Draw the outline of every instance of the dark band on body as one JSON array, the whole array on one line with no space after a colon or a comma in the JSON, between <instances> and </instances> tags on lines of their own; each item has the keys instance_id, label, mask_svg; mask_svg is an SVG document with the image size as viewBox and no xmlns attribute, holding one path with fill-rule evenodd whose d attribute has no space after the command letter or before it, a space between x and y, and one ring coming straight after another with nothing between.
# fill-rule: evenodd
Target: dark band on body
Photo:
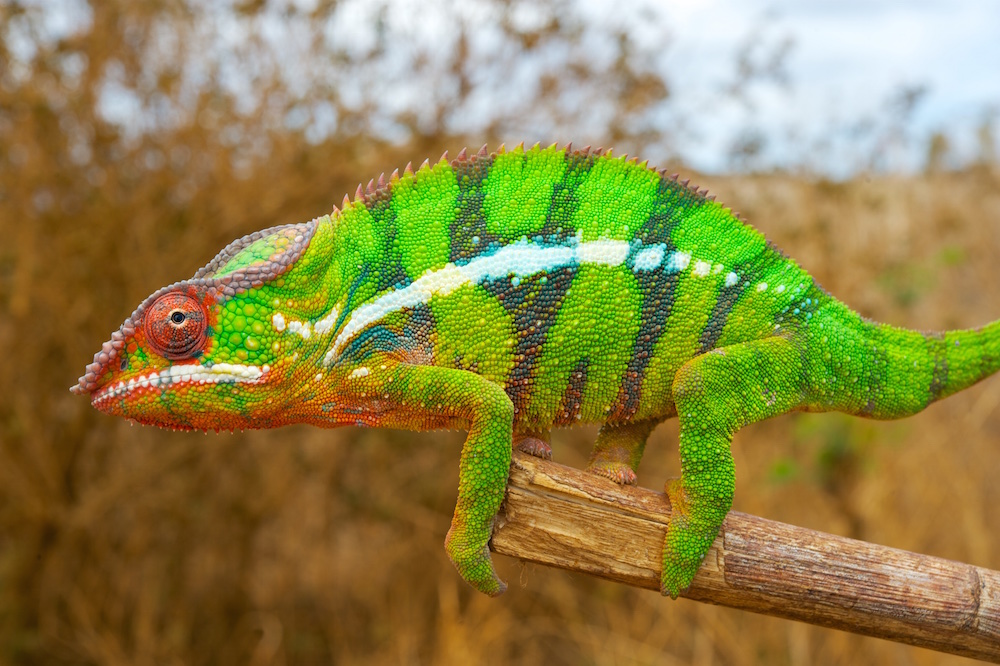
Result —
<instances>
[{"instance_id":1,"label":"dark band on body","mask_svg":"<svg viewBox=\"0 0 1000 666\"><path fill-rule=\"evenodd\" d=\"M516 413L520 413L531 401L533 385L533 369L543 350L547 333L555 321L563 300L577 272L574 266L566 266L549 272L520 278L518 286L514 286L509 278L487 281L483 286L505 309L512 317L518 338L514 353L514 365L507 380L508 393L513 401Z\"/></svg>"},{"instance_id":2,"label":"dark band on body","mask_svg":"<svg viewBox=\"0 0 1000 666\"><path fill-rule=\"evenodd\" d=\"M549 243L562 243L576 234L571 221L579 205L576 192L580 184L585 181L595 159L594 155L586 155L574 152L564 155L566 167L561 181L554 185L545 223L536 236Z\"/></svg>"},{"instance_id":3,"label":"dark band on body","mask_svg":"<svg viewBox=\"0 0 1000 666\"><path fill-rule=\"evenodd\" d=\"M381 255L384 259L379 266L372 266L370 276L375 282L375 293L381 293L391 288L400 289L412 283L413 278L407 274L403 266L399 246L395 241L397 230L396 212L391 202L391 198L386 196L375 199L366 204L372 220L376 237L380 239L382 247Z\"/></svg>"},{"instance_id":4,"label":"dark band on body","mask_svg":"<svg viewBox=\"0 0 1000 666\"><path fill-rule=\"evenodd\" d=\"M622 380L618 395L608 419L610 421L628 420L638 411L641 397L641 388L646 369L653 356L656 345L661 337L673 305L676 289L681 273L677 272L667 273L662 266L641 276L639 282L644 294L639 328L628 364Z\"/></svg>"},{"instance_id":5,"label":"dark band on body","mask_svg":"<svg viewBox=\"0 0 1000 666\"><path fill-rule=\"evenodd\" d=\"M568 425L575 424L578 420L588 373L589 358L580 359L570 374L569 381L559 404L555 418L555 425Z\"/></svg>"},{"instance_id":6,"label":"dark band on body","mask_svg":"<svg viewBox=\"0 0 1000 666\"><path fill-rule=\"evenodd\" d=\"M465 264L474 258L497 248L502 244L501 239L487 229L487 222L482 208L485 195L482 183L489 173L493 163L493 157L474 157L466 160L454 162L452 166L458 187L455 219L450 228L451 247L449 261L460 265Z\"/></svg>"}]
</instances>

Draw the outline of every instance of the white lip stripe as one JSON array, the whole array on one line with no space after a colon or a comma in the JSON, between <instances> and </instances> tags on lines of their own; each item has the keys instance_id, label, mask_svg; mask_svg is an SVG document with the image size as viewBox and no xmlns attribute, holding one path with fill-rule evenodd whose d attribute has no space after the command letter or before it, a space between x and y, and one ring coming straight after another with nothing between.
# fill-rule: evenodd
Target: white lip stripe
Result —
<instances>
[{"instance_id":1,"label":"white lip stripe","mask_svg":"<svg viewBox=\"0 0 1000 666\"><path fill-rule=\"evenodd\" d=\"M591 264L618 266L625 263L634 247L629 241L600 239L566 246L543 246L522 240L502 247L492 254L478 257L461 266L450 263L440 269L428 271L406 287L386 293L355 309L324 357L324 366L332 364L346 343L365 328L390 313L428 303L435 296L447 295L462 286L511 277L525 277L572 265ZM664 263L665 244L658 244L638 250L633 257L633 271L652 270ZM666 259L664 270L673 273L685 270L691 262L691 254L673 251ZM315 328L319 333L319 322Z\"/></svg>"},{"instance_id":2,"label":"white lip stripe","mask_svg":"<svg viewBox=\"0 0 1000 666\"><path fill-rule=\"evenodd\" d=\"M129 393L137 388L155 387L191 383L218 383L222 382L251 383L259 381L269 370L269 365L259 366L224 363L217 363L210 366L203 366L199 364L189 364L173 365L159 371L128 380L128 384L120 382L116 385L109 385L105 387L93 397L92 402L97 402Z\"/></svg>"}]
</instances>

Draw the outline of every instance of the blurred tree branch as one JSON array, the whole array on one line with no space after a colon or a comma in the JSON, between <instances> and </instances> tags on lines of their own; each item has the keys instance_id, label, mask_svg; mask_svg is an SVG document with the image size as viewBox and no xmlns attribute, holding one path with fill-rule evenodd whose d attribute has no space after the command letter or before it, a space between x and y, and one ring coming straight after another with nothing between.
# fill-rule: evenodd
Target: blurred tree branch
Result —
<instances>
[{"instance_id":1,"label":"blurred tree branch","mask_svg":"<svg viewBox=\"0 0 1000 666\"><path fill-rule=\"evenodd\" d=\"M781 617L1000 663L1000 572L800 528L732 511L685 598ZM637 587L659 590L660 553L671 510L665 496L639 487L622 487L601 477L515 452L508 494L490 546L497 552L524 560L603 577Z\"/></svg>"}]
</instances>

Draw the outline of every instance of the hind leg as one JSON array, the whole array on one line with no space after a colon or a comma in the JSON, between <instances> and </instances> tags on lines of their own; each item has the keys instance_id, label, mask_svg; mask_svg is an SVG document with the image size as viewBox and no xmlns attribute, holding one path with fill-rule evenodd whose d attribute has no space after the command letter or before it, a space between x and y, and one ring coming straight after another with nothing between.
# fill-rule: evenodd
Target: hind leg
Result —
<instances>
[{"instance_id":1,"label":"hind leg","mask_svg":"<svg viewBox=\"0 0 1000 666\"><path fill-rule=\"evenodd\" d=\"M804 404L806 389L801 353L791 338L776 337L725 347L697 357L682 366L675 377L672 388L680 425L681 478L668 482L666 489L673 507L664 546L661 592L675 598L689 586L732 505L735 482L735 471L730 446L733 434L741 427L791 410Z\"/></svg>"},{"instance_id":2,"label":"hind leg","mask_svg":"<svg viewBox=\"0 0 1000 666\"><path fill-rule=\"evenodd\" d=\"M603 424L593 449L587 470L610 479L624 485L634 484L636 480L636 470L642 456L647 439L650 433L657 424L658 420L649 420L619 425Z\"/></svg>"}]
</instances>

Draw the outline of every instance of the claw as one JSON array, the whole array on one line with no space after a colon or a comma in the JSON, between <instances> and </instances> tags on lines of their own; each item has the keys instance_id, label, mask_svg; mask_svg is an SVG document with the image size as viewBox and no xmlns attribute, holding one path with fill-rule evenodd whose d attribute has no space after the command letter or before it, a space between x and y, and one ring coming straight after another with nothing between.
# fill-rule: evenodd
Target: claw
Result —
<instances>
[{"instance_id":1,"label":"claw","mask_svg":"<svg viewBox=\"0 0 1000 666\"><path fill-rule=\"evenodd\" d=\"M592 473L607 478L621 485L635 485L637 477L635 473L627 464L622 463L605 462L591 464L586 470Z\"/></svg>"}]
</instances>

